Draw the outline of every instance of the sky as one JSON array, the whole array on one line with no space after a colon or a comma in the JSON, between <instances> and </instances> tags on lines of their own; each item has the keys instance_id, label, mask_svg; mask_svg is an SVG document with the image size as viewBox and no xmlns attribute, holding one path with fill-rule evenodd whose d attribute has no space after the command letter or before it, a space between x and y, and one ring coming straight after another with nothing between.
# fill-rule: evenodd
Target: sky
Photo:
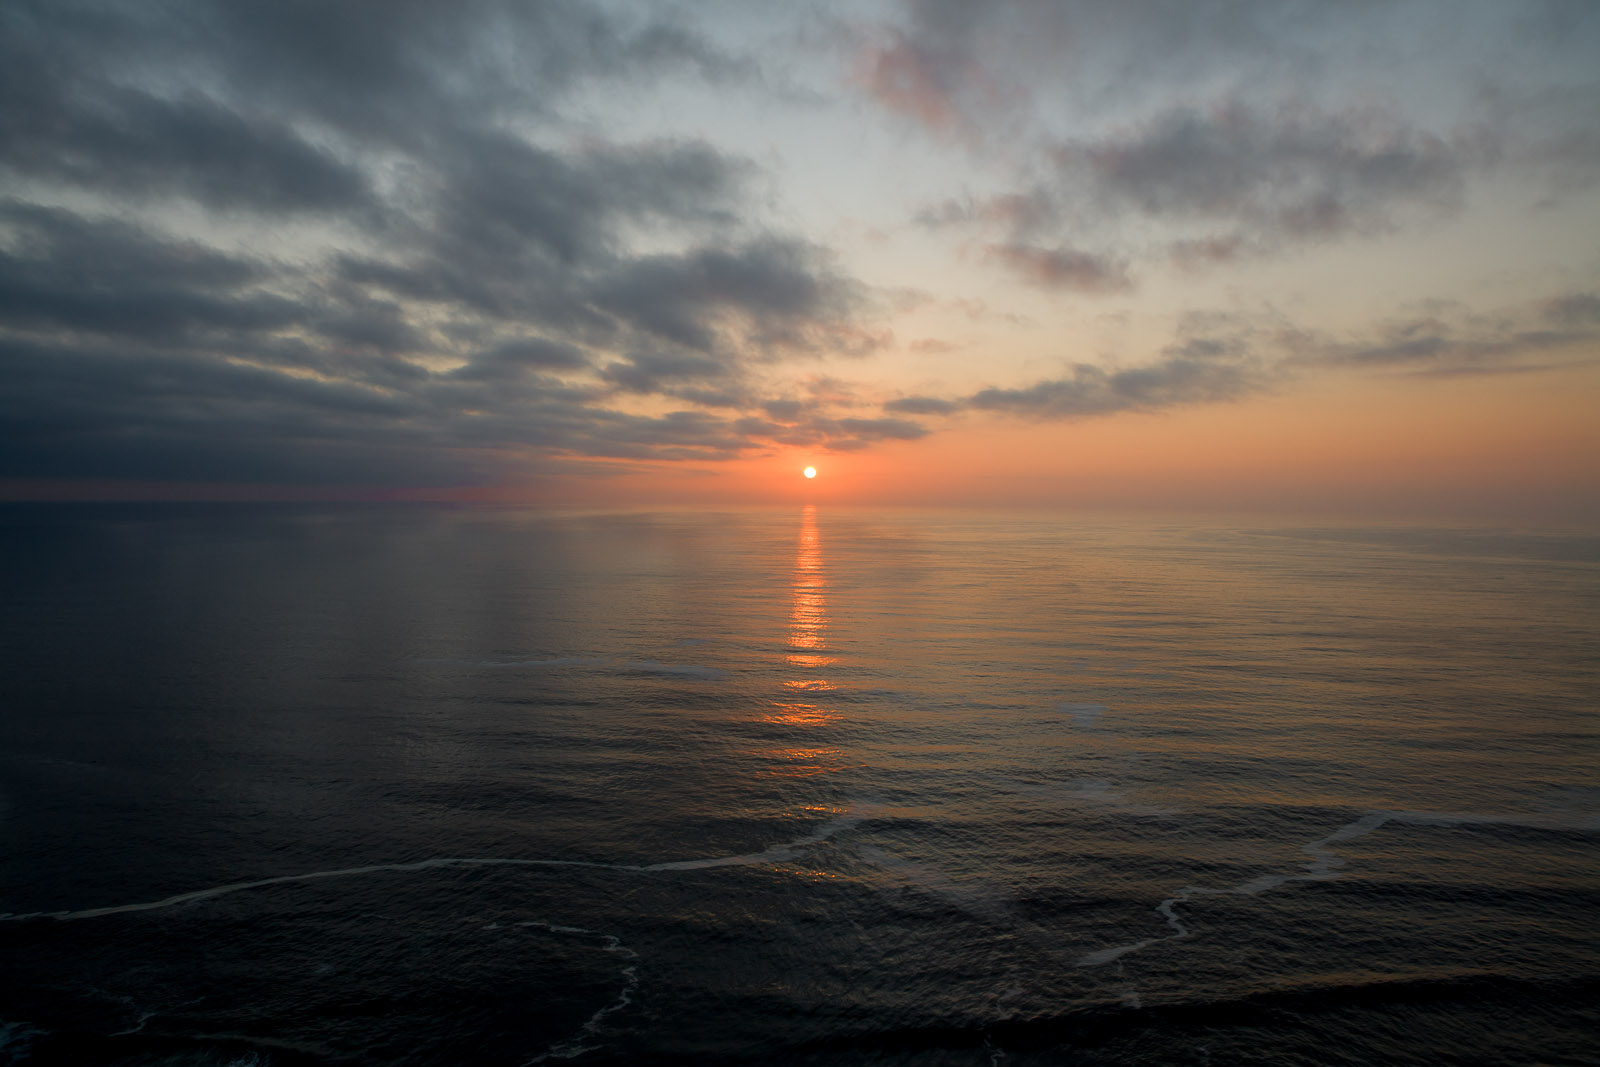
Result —
<instances>
[{"instance_id":1,"label":"sky","mask_svg":"<svg viewBox=\"0 0 1600 1067\"><path fill-rule=\"evenodd\" d=\"M408 2L7 0L0 16L0 499L453 500L596 507L800 502L1265 511L1600 521L1600 4L1572 2L1189 0L820 3Z\"/></svg>"}]
</instances>

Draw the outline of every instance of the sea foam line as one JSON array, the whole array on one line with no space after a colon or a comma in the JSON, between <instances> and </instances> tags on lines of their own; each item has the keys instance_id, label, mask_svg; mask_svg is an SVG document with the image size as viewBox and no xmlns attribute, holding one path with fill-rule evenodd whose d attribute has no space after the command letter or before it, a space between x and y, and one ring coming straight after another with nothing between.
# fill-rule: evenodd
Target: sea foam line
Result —
<instances>
[{"instance_id":1,"label":"sea foam line","mask_svg":"<svg viewBox=\"0 0 1600 1067\"><path fill-rule=\"evenodd\" d=\"M533 858L474 857L439 857L410 862L368 865L279 876L224 884L177 894L152 901L74 910L26 913L0 913L0 921L14 922L44 918L71 921L158 910L275 885L351 877L386 872L411 872L464 867L567 867L629 872L669 872L767 864L796 858L806 849L823 842L870 817L870 808L856 805L802 838L770 847L757 853L646 864L613 864L591 861Z\"/></svg>"},{"instance_id":2,"label":"sea foam line","mask_svg":"<svg viewBox=\"0 0 1600 1067\"><path fill-rule=\"evenodd\" d=\"M629 963L622 968L624 983L618 997L593 1013L572 1037L553 1046L545 1052L527 1062L527 1067L553 1058L570 1059L594 1050L600 1046L583 1044L586 1037L598 1037L600 1025L607 1016L628 1007L639 984L637 963ZM637 961L639 955L616 936L582 928L537 921L518 922L517 926L539 928L555 933L596 936L602 939L602 951Z\"/></svg>"},{"instance_id":3,"label":"sea foam line","mask_svg":"<svg viewBox=\"0 0 1600 1067\"><path fill-rule=\"evenodd\" d=\"M1412 825L1451 827L1481 825L1491 825L1591 832L1600 829L1600 815L1571 820L1531 816L1512 816L1406 811L1373 811L1300 848L1310 859L1304 863L1304 873L1262 875L1228 888L1186 886L1156 905L1155 909L1174 933L1101 949L1082 956L1077 961L1078 967L1098 967L1162 942L1187 938L1192 934L1177 915L1177 907L1198 897L1227 895L1252 896L1295 882L1328 881L1339 877L1346 861L1329 847L1362 838L1391 822Z\"/></svg>"}]
</instances>

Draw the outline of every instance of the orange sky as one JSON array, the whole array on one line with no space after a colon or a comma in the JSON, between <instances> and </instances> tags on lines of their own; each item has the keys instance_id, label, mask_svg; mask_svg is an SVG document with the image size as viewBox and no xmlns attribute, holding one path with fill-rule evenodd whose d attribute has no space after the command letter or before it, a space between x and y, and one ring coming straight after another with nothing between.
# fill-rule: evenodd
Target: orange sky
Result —
<instances>
[{"instance_id":1,"label":"orange sky","mask_svg":"<svg viewBox=\"0 0 1600 1067\"><path fill-rule=\"evenodd\" d=\"M1066 422L1043 422L974 414L940 435L847 453L796 450L731 463L689 467L673 464L628 475L532 491L529 499L596 506L623 500L658 506L814 503L933 505L965 504L1019 507L1280 512L1297 515L1357 515L1579 522L1600 517L1600 435L1590 398L1600 394L1600 367L1576 376L1532 373L1436 380L1393 375L1378 386L1354 374L1324 382L1320 388L1194 408ZM819 467L819 478L809 483L799 473L809 463ZM508 486L495 496L516 501L517 491Z\"/></svg>"}]
</instances>

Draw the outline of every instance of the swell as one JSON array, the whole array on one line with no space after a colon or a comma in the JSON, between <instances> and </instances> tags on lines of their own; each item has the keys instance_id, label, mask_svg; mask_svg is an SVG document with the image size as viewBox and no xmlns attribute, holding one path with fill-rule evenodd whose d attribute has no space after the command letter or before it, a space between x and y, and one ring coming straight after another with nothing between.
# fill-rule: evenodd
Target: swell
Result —
<instances>
[{"instance_id":1,"label":"swell","mask_svg":"<svg viewBox=\"0 0 1600 1067\"><path fill-rule=\"evenodd\" d=\"M827 1036L799 1042L787 1051L796 1055L838 1055L846 1052L888 1055L966 1048L1024 1052L1108 1045L1150 1032L1207 1032L1236 1027L1283 1026L1286 1019L1305 1020L1349 1009L1379 1009L1462 1006L1506 1011L1521 1016L1540 1007L1552 1011L1592 1010L1600 1000L1600 974L1554 979L1525 979L1497 973L1462 973L1406 978L1378 978L1368 981L1333 981L1251 992L1233 997L1199 998L1140 1006L1104 1003L1086 1005L1058 1013L1014 1019L957 1021L873 1030L864 1028L851 1031L834 1021Z\"/></svg>"},{"instance_id":2,"label":"swell","mask_svg":"<svg viewBox=\"0 0 1600 1067\"><path fill-rule=\"evenodd\" d=\"M1575 820L1564 820L1550 817L1406 811L1376 811L1366 813L1300 848L1307 859L1301 863L1301 870L1261 875L1228 887L1189 885L1177 889L1153 908L1173 932L1162 936L1148 937L1095 950L1079 957L1076 965L1085 968L1099 967L1163 942L1185 939L1192 935L1179 914L1179 907L1198 898L1221 896L1253 897L1292 883L1328 881L1339 877L1347 861L1336 852L1336 847L1363 837L1391 823L1445 828L1480 827L1591 832L1600 828L1600 818L1592 817Z\"/></svg>"},{"instance_id":3,"label":"swell","mask_svg":"<svg viewBox=\"0 0 1600 1067\"><path fill-rule=\"evenodd\" d=\"M797 858L807 849L855 826L872 814L870 806L856 805L829 820L805 836L769 847L762 852L645 864L609 864L604 862L540 858L472 857L437 857L417 861L370 865L299 873L211 886L168 896L157 900L83 909L25 913L0 913L0 921L14 922L39 919L73 921L158 910L271 886L352 877L391 872L415 872L468 867L527 867L600 869L628 873L670 872L759 865Z\"/></svg>"}]
</instances>

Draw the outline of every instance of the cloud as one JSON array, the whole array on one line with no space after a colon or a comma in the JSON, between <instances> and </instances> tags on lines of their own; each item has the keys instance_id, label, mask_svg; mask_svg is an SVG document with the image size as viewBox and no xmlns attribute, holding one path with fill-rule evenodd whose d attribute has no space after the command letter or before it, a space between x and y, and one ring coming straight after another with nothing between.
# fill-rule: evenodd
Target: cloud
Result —
<instances>
[{"instance_id":1,"label":"cloud","mask_svg":"<svg viewBox=\"0 0 1600 1067\"><path fill-rule=\"evenodd\" d=\"M699 354L673 351L633 353L626 361L615 362L602 369L602 377L625 389L641 393L661 392L668 383L687 381L697 382L730 376L733 370L723 361Z\"/></svg>"},{"instance_id":2,"label":"cloud","mask_svg":"<svg viewBox=\"0 0 1600 1067\"><path fill-rule=\"evenodd\" d=\"M1411 127L1393 115L1374 109L1328 112L1307 106L1268 110L1231 101L1208 111L1180 107L1139 126L1091 143L1060 145L1053 154L1064 180L1085 179L1093 196L1149 217L1197 220L1226 226L1232 233L1222 239L1230 250L1238 248L1237 232L1249 234L1268 247L1287 241L1382 231L1394 225L1397 212L1412 208L1437 213L1458 205L1467 171L1491 150L1476 137L1447 138Z\"/></svg>"},{"instance_id":3,"label":"cloud","mask_svg":"<svg viewBox=\"0 0 1600 1067\"><path fill-rule=\"evenodd\" d=\"M971 5L940 2L908 4L911 20L905 28L888 28L860 49L855 60L855 80L879 106L939 134L976 138L982 134L982 119L1005 105L1016 94L980 60L970 35L983 29L984 16Z\"/></svg>"},{"instance_id":4,"label":"cloud","mask_svg":"<svg viewBox=\"0 0 1600 1067\"><path fill-rule=\"evenodd\" d=\"M1006 193L985 198L974 198L969 194L924 206L914 213L913 221L924 228L936 230L954 226L979 223L1020 233L1054 228L1061 223L1058 206L1049 192L1043 189L1032 189L1025 192Z\"/></svg>"},{"instance_id":5,"label":"cloud","mask_svg":"<svg viewBox=\"0 0 1600 1067\"><path fill-rule=\"evenodd\" d=\"M988 246L985 251L986 257L1001 264L1026 282L1041 288L1094 293L1127 291L1132 288L1125 266L1111 257L1085 252L1068 247L1042 248L1025 244L998 244Z\"/></svg>"},{"instance_id":6,"label":"cloud","mask_svg":"<svg viewBox=\"0 0 1600 1067\"><path fill-rule=\"evenodd\" d=\"M1043 419L1089 418L1129 411L1150 412L1189 404L1233 401L1269 388L1284 376L1280 341L1286 334L1281 325L1268 318L1257 321L1235 313L1196 313L1181 317L1174 339L1147 363L1115 369L1082 362L1071 364L1064 375L1016 387L988 387L962 397L905 396L884 402L883 409L893 414L948 416L973 409Z\"/></svg>"},{"instance_id":7,"label":"cloud","mask_svg":"<svg viewBox=\"0 0 1600 1067\"><path fill-rule=\"evenodd\" d=\"M669 13L580 3L420 3L56 4L21 0L0 10L0 172L12 196L0 205L0 470L13 477L456 485L499 479L560 456L716 460L768 448L797 433L823 448L924 432L912 422L848 418L849 400L815 400L789 420L762 420L758 373L786 360L858 356L890 342L867 287L838 269L826 249L768 226L749 190L758 166L696 138L619 141L574 134L566 103L587 88L671 77L750 85L760 73ZM252 219L284 232L270 255L229 234Z\"/></svg>"},{"instance_id":8,"label":"cloud","mask_svg":"<svg viewBox=\"0 0 1600 1067\"><path fill-rule=\"evenodd\" d=\"M292 324L306 317L301 306L259 285L272 272L269 266L186 241L154 239L133 226L113 219L89 220L74 213L15 200L0 201L0 321L14 328L57 330L177 343L216 331L258 331Z\"/></svg>"},{"instance_id":9,"label":"cloud","mask_svg":"<svg viewBox=\"0 0 1600 1067\"><path fill-rule=\"evenodd\" d=\"M1409 124L1395 114L1372 106L1334 112L1307 105L1257 106L1229 99L1210 108L1178 107L1092 138L1051 141L1038 147L1048 178L1012 193L951 199L923 207L913 218L925 228L973 227L1005 237L986 246L986 257L1032 284L1083 291L1113 291L1130 288L1126 259L1111 253L1090 253L1068 242L1051 247L1049 239L1115 229L1115 224L1148 226L1173 262L1192 271L1273 253L1294 245L1385 233L1405 225L1445 217L1461 206L1468 177L1498 157L1496 139L1480 130L1442 136Z\"/></svg>"},{"instance_id":10,"label":"cloud","mask_svg":"<svg viewBox=\"0 0 1600 1067\"><path fill-rule=\"evenodd\" d=\"M1600 179L1600 144L1592 120L1600 87L1590 72L1600 24L1593 6L1555 1L1522 8L1460 8L1445 3L1339 6L1245 0L1100 4L1082 0L1005 0L979 5L937 0L908 0L864 52L892 77L869 82L867 99L888 113L942 137L959 130L985 189L932 199L911 212L914 223L933 230L970 229L996 248L1093 249L1142 275L1150 265L1204 271L1309 245L1371 237L1438 223L1464 209L1473 183L1498 177L1533 178L1548 207L1593 188ZM1016 257L992 256L995 267L1015 271Z\"/></svg>"},{"instance_id":11,"label":"cloud","mask_svg":"<svg viewBox=\"0 0 1600 1067\"><path fill-rule=\"evenodd\" d=\"M978 392L965 400L967 407L1046 418L1071 418L1106 415L1124 411L1152 411L1180 405L1234 400L1264 388L1268 378L1249 365L1181 355L1169 355L1149 365L1113 371L1094 365L1076 364L1067 376L1015 389L990 388Z\"/></svg>"},{"instance_id":12,"label":"cloud","mask_svg":"<svg viewBox=\"0 0 1600 1067\"><path fill-rule=\"evenodd\" d=\"M1119 368L1076 362L1063 375L1020 386L990 387L959 397L906 396L886 401L882 409L893 414L944 416L975 410L1044 419L1081 419L1132 411L1151 412L1188 405L1234 401L1274 389L1291 379L1336 368L1429 377L1531 373L1593 361L1600 338L1600 295L1576 291L1489 313L1477 313L1443 301L1422 314L1341 334L1298 327L1276 311L1193 313L1181 317L1174 338L1146 363Z\"/></svg>"},{"instance_id":13,"label":"cloud","mask_svg":"<svg viewBox=\"0 0 1600 1067\"><path fill-rule=\"evenodd\" d=\"M735 247L702 247L685 254L639 257L600 279L594 302L640 331L697 351L710 351L717 346L716 330L737 330L743 340L771 355L780 350L827 348L864 299L860 287L831 273L820 250L795 241L766 237Z\"/></svg>"},{"instance_id":14,"label":"cloud","mask_svg":"<svg viewBox=\"0 0 1600 1067\"><path fill-rule=\"evenodd\" d=\"M958 68L964 65L947 55L938 55L910 40L900 38L862 54L859 76L869 93L883 106L892 111L907 115L936 130L949 129L957 123L959 113L951 94L959 80Z\"/></svg>"},{"instance_id":15,"label":"cloud","mask_svg":"<svg viewBox=\"0 0 1600 1067\"><path fill-rule=\"evenodd\" d=\"M1565 294L1547 301L1542 310L1544 317L1552 321L1568 326L1591 325L1600 325L1600 295L1591 292Z\"/></svg>"},{"instance_id":16,"label":"cloud","mask_svg":"<svg viewBox=\"0 0 1600 1067\"><path fill-rule=\"evenodd\" d=\"M1355 336L1300 334L1294 362L1436 376L1491 375L1545 370L1577 361L1593 362L1595 344L1600 341L1600 296L1576 291L1491 315L1473 313L1448 304L1429 314L1396 320Z\"/></svg>"},{"instance_id":17,"label":"cloud","mask_svg":"<svg viewBox=\"0 0 1600 1067\"><path fill-rule=\"evenodd\" d=\"M469 361L449 372L450 377L469 381L498 380L520 377L536 370L568 370L586 367L588 362L584 352L571 344L534 336L523 336L505 339L485 350L475 354Z\"/></svg>"},{"instance_id":18,"label":"cloud","mask_svg":"<svg viewBox=\"0 0 1600 1067\"><path fill-rule=\"evenodd\" d=\"M933 397L921 396L900 397L884 403L884 410L894 413L920 415L943 415L953 413L961 408L957 402Z\"/></svg>"}]
</instances>

